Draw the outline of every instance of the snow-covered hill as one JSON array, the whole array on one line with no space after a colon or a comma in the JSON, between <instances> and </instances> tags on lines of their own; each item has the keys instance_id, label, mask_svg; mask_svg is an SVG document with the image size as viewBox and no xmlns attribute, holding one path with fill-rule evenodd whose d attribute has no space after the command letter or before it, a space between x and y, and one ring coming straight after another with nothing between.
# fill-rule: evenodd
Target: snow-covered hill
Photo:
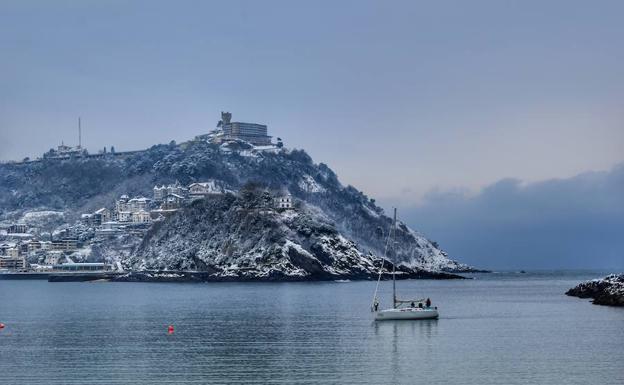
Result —
<instances>
[{"instance_id":1,"label":"snow-covered hill","mask_svg":"<svg viewBox=\"0 0 624 385\"><path fill-rule=\"evenodd\" d=\"M351 257L356 249L360 256L372 255L379 257L383 255L385 242L392 221L374 201L352 186L343 186L334 172L324 163L315 164L305 151L272 147L258 148L243 142L233 142L218 146L199 139L179 144L158 145L144 151L122 154L109 154L93 158L47 159L40 162L0 164L0 214L10 212L47 209L65 212L65 217L70 219L104 206L112 207L114 200L122 194L151 196L153 186L178 181L186 185L194 182L217 181L229 191L236 192L251 181L272 192L288 192L301 207L297 215L290 219L280 214L257 214L258 218L267 218L268 224L277 224L299 235L298 241L285 235L282 243L266 244L262 252L254 247L236 249L250 254L235 258L231 265L243 269L237 261L239 257L243 260L254 259L257 252L268 261L282 261L276 256L292 253L306 238L293 229L308 217L314 223L326 223L334 230L330 238L311 238L306 242L331 251L338 264L326 263L334 269L340 269L343 263L355 263ZM163 263L168 266L192 267L191 260L198 266L209 266L210 258L222 258L214 251L224 246L213 238L208 242L198 235L190 242L192 232L177 230L170 224L184 219L181 213L158 225L169 230L166 237L154 227L128 265L150 267ZM407 267L432 271L470 271L470 267L452 260L436 244L404 224L399 222L396 240L396 260ZM287 270L294 275L298 268L294 265ZM114 255L114 250L109 249L102 255ZM175 248L181 244L188 244L185 249ZM339 250L353 250L343 255ZM242 216L240 220L249 220L250 216ZM286 239L294 243L287 246ZM184 255L189 258L176 260Z\"/></svg>"},{"instance_id":2,"label":"snow-covered hill","mask_svg":"<svg viewBox=\"0 0 624 385\"><path fill-rule=\"evenodd\" d=\"M356 279L375 279L381 266L381 259L373 254L364 252L353 242L341 235L332 224L318 210L310 209L304 204L299 204L296 210L276 210L263 198L266 191L257 185L245 186L243 190L237 197L231 194L215 196L196 202L166 221L154 227L131 258L125 260L125 266L128 270L139 271L145 270L204 271L211 273L211 279L295 280ZM399 275L406 277L448 278L453 276L402 266ZM384 264L387 274L392 265L386 260Z\"/></svg>"}]
</instances>

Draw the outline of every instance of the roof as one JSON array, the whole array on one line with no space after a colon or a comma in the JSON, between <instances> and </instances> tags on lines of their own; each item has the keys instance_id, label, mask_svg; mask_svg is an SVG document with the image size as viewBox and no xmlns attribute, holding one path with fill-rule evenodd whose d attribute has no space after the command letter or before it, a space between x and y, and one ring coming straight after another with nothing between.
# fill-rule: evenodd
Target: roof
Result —
<instances>
[{"instance_id":1,"label":"roof","mask_svg":"<svg viewBox=\"0 0 624 385\"><path fill-rule=\"evenodd\" d=\"M82 267L81 266L87 267L92 266L90 267L103 266L106 264L102 263L82 263L68 262L70 263L66 263L59 265L55 265L55 267L64 266Z\"/></svg>"},{"instance_id":2,"label":"roof","mask_svg":"<svg viewBox=\"0 0 624 385\"><path fill-rule=\"evenodd\" d=\"M136 202L140 201L142 202L146 202L151 199L143 197L136 197L131 199L130 198L129 202Z\"/></svg>"}]
</instances>

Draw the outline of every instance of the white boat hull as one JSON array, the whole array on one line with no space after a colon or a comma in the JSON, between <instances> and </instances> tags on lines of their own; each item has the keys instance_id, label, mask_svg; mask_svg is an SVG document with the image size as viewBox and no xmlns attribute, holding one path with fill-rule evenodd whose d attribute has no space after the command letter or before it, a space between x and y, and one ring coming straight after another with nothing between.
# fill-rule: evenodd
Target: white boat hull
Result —
<instances>
[{"instance_id":1,"label":"white boat hull","mask_svg":"<svg viewBox=\"0 0 624 385\"><path fill-rule=\"evenodd\" d=\"M433 319L437 319L439 315L437 309L433 308L403 308L399 309L392 309L382 310L375 313L375 321L392 320L412 320Z\"/></svg>"}]
</instances>

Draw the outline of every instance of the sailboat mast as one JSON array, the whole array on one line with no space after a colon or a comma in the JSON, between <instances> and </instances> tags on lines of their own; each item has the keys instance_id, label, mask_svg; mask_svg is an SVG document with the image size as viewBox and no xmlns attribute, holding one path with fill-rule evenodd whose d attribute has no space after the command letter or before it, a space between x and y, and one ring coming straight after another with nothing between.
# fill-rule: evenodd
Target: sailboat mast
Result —
<instances>
[{"instance_id":1,"label":"sailboat mast","mask_svg":"<svg viewBox=\"0 0 624 385\"><path fill-rule=\"evenodd\" d=\"M393 308L396 308L396 280L395 275L396 255L396 251L394 245L395 241L396 227L396 222L397 210L398 209L394 208L394 215L392 233L392 239L391 237L393 256L393 267L392 271L393 287Z\"/></svg>"}]
</instances>

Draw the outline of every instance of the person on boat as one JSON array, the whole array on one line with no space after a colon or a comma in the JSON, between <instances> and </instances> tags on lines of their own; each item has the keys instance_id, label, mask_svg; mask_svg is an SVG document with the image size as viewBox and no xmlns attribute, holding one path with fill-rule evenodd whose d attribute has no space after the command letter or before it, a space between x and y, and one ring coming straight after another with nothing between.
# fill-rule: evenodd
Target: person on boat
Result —
<instances>
[{"instance_id":1,"label":"person on boat","mask_svg":"<svg viewBox=\"0 0 624 385\"><path fill-rule=\"evenodd\" d=\"M419 302L418 306L419 308L423 308L423 306L422 302Z\"/></svg>"},{"instance_id":2,"label":"person on boat","mask_svg":"<svg viewBox=\"0 0 624 385\"><path fill-rule=\"evenodd\" d=\"M411 308L415 308L415 303L413 302L411 302Z\"/></svg>"},{"instance_id":3,"label":"person on boat","mask_svg":"<svg viewBox=\"0 0 624 385\"><path fill-rule=\"evenodd\" d=\"M375 301L373 307L374 305L374 311L377 312L378 310L379 302Z\"/></svg>"},{"instance_id":4,"label":"person on boat","mask_svg":"<svg viewBox=\"0 0 624 385\"><path fill-rule=\"evenodd\" d=\"M426 307L429 308L431 307L431 302L430 298L427 298L426 301Z\"/></svg>"}]
</instances>

